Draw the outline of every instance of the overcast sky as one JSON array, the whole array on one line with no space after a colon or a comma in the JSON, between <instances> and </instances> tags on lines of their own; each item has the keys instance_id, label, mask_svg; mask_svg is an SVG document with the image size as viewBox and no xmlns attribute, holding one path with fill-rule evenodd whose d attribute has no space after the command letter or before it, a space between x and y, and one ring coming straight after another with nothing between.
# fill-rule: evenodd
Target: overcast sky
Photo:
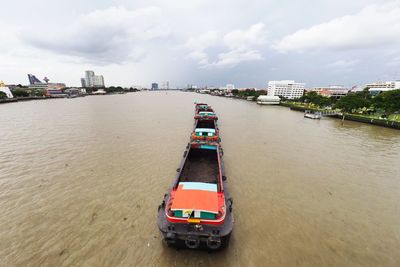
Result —
<instances>
[{"instance_id":1,"label":"overcast sky","mask_svg":"<svg viewBox=\"0 0 400 267\"><path fill-rule=\"evenodd\" d=\"M232 83L239 87L265 87L268 80L291 79L303 82L308 86L342 85L349 86L364 84L371 81L400 79L400 1L348 0L325 1L321 0L272 1L266 0L171 0L147 1L102 0L92 1L70 0L16 0L10 1L0 0L2 10L0 18L0 79L9 84L28 84L27 73L33 73L40 79L46 76L53 82L64 82L71 86L79 85L85 70L89 69L104 75L106 85L137 85L150 86L151 82L169 81L172 86L184 86L188 84L218 86Z\"/></svg>"}]
</instances>

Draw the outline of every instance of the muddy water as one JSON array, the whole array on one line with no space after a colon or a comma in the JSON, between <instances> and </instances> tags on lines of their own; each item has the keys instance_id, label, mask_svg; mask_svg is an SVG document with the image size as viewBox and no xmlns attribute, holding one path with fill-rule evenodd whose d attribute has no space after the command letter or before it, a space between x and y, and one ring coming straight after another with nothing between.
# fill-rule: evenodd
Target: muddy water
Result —
<instances>
[{"instance_id":1,"label":"muddy water","mask_svg":"<svg viewBox=\"0 0 400 267\"><path fill-rule=\"evenodd\" d=\"M244 101L180 92L144 92L132 94L6 104L0 106L0 266L224 266L400 266L400 131L362 124L329 119L318 121L304 119L301 114L282 107L267 107ZM219 115L228 181L234 198L235 228L228 250L211 254L194 251L178 251L163 246L156 224L157 207L174 176L189 136L193 121L193 100L205 101L213 105Z\"/></svg>"}]
</instances>

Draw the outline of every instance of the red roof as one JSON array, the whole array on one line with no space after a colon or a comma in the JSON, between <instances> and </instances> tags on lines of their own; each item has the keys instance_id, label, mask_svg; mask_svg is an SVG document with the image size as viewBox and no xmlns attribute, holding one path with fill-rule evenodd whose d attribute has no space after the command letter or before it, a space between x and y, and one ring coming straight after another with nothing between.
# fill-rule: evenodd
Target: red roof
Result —
<instances>
[{"instance_id":1,"label":"red roof","mask_svg":"<svg viewBox=\"0 0 400 267\"><path fill-rule=\"evenodd\" d=\"M184 190L182 185L179 185L177 189L172 203L171 210L193 210L204 211L212 213L218 213L218 196L217 192L208 191L204 190L190 190L186 189Z\"/></svg>"}]
</instances>

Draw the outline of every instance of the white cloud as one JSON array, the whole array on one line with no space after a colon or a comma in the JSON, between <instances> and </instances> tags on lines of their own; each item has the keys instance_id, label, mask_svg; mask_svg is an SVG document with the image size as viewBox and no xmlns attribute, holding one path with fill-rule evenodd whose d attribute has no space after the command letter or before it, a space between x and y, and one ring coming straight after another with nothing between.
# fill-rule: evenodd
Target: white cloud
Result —
<instances>
[{"instance_id":1,"label":"white cloud","mask_svg":"<svg viewBox=\"0 0 400 267\"><path fill-rule=\"evenodd\" d=\"M200 65L207 65L209 60L209 56L208 55L205 51L207 48L216 45L218 42L218 36L217 32L213 31L211 31L202 34L196 37L192 37L186 42L185 47L186 48L191 51L187 56L189 58L198 61Z\"/></svg>"},{"instance_id":2,"label":"white cloud","mask_svg":"<svg viewBox=\"0 0 400 267\"><path fill-rule=\"evenodd\" d=\"M169 35L169 28L161 21L162 13L160 9L156 7L150 7L133 10L126 9L125 7L112 7L104 10L96 10L80 17L69 26L63 29L63 36L58 32L45 36L34 34L24 35L23 40L34 47L54 52L58 54L77 56L89 62L105 64L114 63L120 63L130 59L138 59L145 55L147 50L145 43L150 40L165 37Z\"/></svg>"},{"instance_id":3,"label":"white cloud","mask_svg":"<svg viewBox=\"0 0 400 267\"><path fill-rule=\"evenodd\" d=\"M205 66L203 66L207 68L214 67L233 67L243 62L252 61L262 60L263 58L259 51L255 50L233 50L226 53L220 53L218 56L218 60L212 63Z\"/></svg>"},{"instance_id":4,"label":"white cloud","mask_svg":"<svg viewBox=\"0 0 400 267\"><path fill-rule=\"evenodd\" d=\"M302 29L285 37L272 46L280 52L301 51L316 49L341 50L363 48L371 48L388 45L400 44L400 9L399 2L393 2L390 4L385 4L380 6L376 5L372 5L365 8L353 15L349 15L337 18L325 23L319 24L307 29Z\"/></svg>"},{"instance_id":5,"label":"white cloud","mask_svg":"<svg viewBox=\"0 0 400 267\"><path fill-rule=\"evenodd\" d=\"M265 25L261 23L253 25L247 30L235 30L230 32L224 36L223 41L229 48L234 49L246 50L249 47L257 46L262 45L266 43L266 36Z\"/></svg>"},{"instance_id":6,"label":"white cloud","mask_svg":"<svg viewBox=\"0 0 400 267\"><path fill-rule=\"evenodd\" d=\"M185 47L190 51L187 57L191 59L197 60L197 61L201 68L225 67L229 68L234 67L243 62L250 61L254 61L263 59L261 53L256 48L266 43L266 33L264 24L260 23L251 26L248 30L242 30L238 29L221 36L215 31L204 33L197 37L192 37L186 42ZM218 53L217 58L213 61L210 62L210 57L206 50L211 50L219 47L221 47L226 51Z\"/></svg>"},{"instance_id":7,"label":"white cloud","mask_svg":"<svg viewBox=\"0 0 400 267\"><path fill-rule=\"evenodd\" d=\"M329 67L342 68L347 68L355 66L358 62L358 60L338 60L328 65Z\"/></svg>"}]
</instances>

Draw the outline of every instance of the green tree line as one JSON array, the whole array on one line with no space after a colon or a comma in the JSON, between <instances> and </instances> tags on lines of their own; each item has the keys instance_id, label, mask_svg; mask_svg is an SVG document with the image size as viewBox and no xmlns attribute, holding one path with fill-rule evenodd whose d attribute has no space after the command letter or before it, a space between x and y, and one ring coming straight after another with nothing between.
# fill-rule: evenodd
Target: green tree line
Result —
<instances>
[{"instance_id":1,"label":"green tree line","mask_svg":"<svg viewBox=\"0 0 400 267\"><path fill-rule=\"evenodd\" d=\"M310 92L306 94L297 100L298 102L307 103L311 103L321 108L330 107L349 113L354 113L361 110L362 113L378 113L386 115L392 114L400 112L400 90L394 90L383 92L376 96L372 96L369 92L367 88L362 91L358 92L351 92L337 100L337 99L330 97L321 96L315 92Z\"/></svg>"}]
</instances>

